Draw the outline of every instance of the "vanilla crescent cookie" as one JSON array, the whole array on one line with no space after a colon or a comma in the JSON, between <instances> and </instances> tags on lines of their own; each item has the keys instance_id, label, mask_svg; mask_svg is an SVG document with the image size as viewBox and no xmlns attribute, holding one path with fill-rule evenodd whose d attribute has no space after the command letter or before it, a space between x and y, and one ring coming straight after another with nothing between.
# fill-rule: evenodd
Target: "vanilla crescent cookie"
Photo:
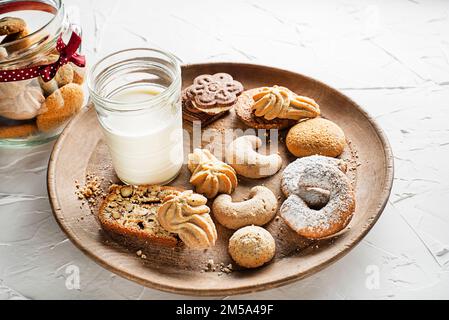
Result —
<instances>
[{"instance_id":1,"label":"vanilla crescent cookie","mask_svg":"<svg viewBox=\"0 0 449 320\"><path fill-rule=\"evenodd\" d=\"M257 179L268 177L277 173L282 166L282 159L280 155L275 153L269 155L265 155L255 151L262 146L262 141L259 137L252 135L247 135L238 138L229 144L226 150L226 160L236 171L240 175L248 178Z\"/></svg>"},{"instance_id":2,"label":"vanilla crescent cookie","mask_svg":"<svg viewBox=\"0 0 449 320\"><path fill-rule=\"evenodd\" d=\"M355 210L355 195L351 184L346 174L341 170L346 167L336 159L318 156L314 156L295 160L285 171L282 180L282 190L287 197L280 209L280 215L292 229L300 235L310 239L318 239L330 236L342 230L349 224ZM328 193L328 201L321 209L317 210L311 209L307 202L314 202L318 197L310 196L311 188L315 190L326 190Z\"/></svg>"},{"instance_id":3,"label":"vanilla crescent cookie","mask_svg":"<svg viewBox=\"0 0 449 320\"><path fill-rule=\"evenodd\" d=\"M246 226L252 225L263 226L272 220L276 214L278 206L278 202L276 197L271 190L263 186L257 186L251 189L248 200L240 202L233 202L232 197L228 195L221 195L217 197L213 203L212 208L213 214L220 224L230 229L237 229Z\"/></svg>"},{"instance_id":4,"label":"vanilla crescent cookie","mask_svg":"<svg viewBox=\"0 0 449 320\"><path fill-rule=\"evenodd\" d=\"M192 249L204 249L215 245L217 238L217 232L214 223L209 215L210 209L206 204L208 200L201 195L196 194L189 190L178 194L173 194L164 199L162 206L159 207L157 215L159 223L166 231L176 233L185 244L188 247Z\"/></svg>"}]
</instances>

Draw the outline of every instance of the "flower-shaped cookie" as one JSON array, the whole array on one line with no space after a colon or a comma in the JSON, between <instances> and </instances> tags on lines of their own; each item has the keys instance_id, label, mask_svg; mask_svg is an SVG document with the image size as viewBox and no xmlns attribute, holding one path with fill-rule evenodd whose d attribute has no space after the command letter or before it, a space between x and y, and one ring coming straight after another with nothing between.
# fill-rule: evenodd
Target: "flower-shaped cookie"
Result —
<instances>
[{"instance_id":1,"label":"flower-shaped cookie","mask_svg":"<svg viewBox=\"0 0 449 320\"><path fill-rule=\"evenodd\" d=\"M238 96L243 92L243 87L241 83L233 79L233 77L225 73L218 73L213 75L201 75L194 79L194 83L186 89L185 96L193 106L201 111L212 114L220 113L229 110L236 101Z\"/></svg>"},{"instance_id":2,"label":"flower-shaped cookie","mask_svg":"<svg viewBox=\"0 0 449 320\"><path fill-rule=\"evenodd\" d=\"M195 149L193 153L189 155L188 163L188 167L192 174L190 181L191 184L195 186L197 192L203 194L208 198L214 198L220 193L231 194L237 186L238 182L235 170L229 165L219 160L206 149Z\"/></svg>"}]
</instances>

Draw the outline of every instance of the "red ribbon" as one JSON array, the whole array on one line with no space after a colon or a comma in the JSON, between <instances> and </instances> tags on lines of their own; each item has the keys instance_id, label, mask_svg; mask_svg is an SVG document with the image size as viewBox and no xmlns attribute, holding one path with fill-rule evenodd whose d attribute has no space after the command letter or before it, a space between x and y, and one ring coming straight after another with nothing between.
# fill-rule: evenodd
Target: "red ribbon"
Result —
<instances>
[{"instance_id":1,"label":"red ribbon","mask_svg":"<svg viewBox=\"0 0 449 320\"><path fill-rule=\"evenodd\" d=\"M47 82L54 78L59 68L70 62L80 67L85 67L85 57L76 53L81 44L82 40L80 36L76 32L72 32L72 34L68 44L65 44L61 37L58 38L56 46L57 51L60 53L58 60L51 64L20 69L12 70L0 70L0 82L5 82L20 81L35 78L40 76L46 82Z\"/></svg>"}]
</instances>

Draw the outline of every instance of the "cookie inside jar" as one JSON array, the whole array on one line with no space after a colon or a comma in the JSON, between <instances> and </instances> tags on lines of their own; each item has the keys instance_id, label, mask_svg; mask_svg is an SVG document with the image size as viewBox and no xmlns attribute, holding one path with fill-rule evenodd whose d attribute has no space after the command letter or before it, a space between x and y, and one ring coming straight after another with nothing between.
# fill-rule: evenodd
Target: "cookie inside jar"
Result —
<instances>
[{"instance_id":1,"label":"cookie inside jar","mask_svg":"<svg viewBox=\"0 0 449 320\"><path fill-rule=\"evenodd\" d=\"M0 6L0 145L32 145L42 143L50 140L57 136L72 117L80 111L84 104L85 98L83 86L85 75L85 59L80 52L81 42L80 28L69 21L61 0L38 0L34 1L1 1Z\"/></svg>"}]
</instances>

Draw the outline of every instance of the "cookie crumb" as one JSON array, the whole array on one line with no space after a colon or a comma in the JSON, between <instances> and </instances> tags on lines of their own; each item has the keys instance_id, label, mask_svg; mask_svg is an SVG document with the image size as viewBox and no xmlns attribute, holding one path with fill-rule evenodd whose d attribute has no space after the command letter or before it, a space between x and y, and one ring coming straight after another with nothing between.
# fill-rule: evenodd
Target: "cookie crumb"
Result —
<instances>
[{"instance_id":1,"label":"cookie crumb","mask_svg":"<svg viewBox=\"0 0 449 320\"><path fill-rule=\"evenodd\" d=\"M223 262L219 263L215 263L213 259L209 259L206 264L206 267L200 270L201 273L208 272L217 272L217 276L221 276L224 274L229 274L233 272L233 267L231 263L227 265Z\"/></svg>"}]
</instances>

